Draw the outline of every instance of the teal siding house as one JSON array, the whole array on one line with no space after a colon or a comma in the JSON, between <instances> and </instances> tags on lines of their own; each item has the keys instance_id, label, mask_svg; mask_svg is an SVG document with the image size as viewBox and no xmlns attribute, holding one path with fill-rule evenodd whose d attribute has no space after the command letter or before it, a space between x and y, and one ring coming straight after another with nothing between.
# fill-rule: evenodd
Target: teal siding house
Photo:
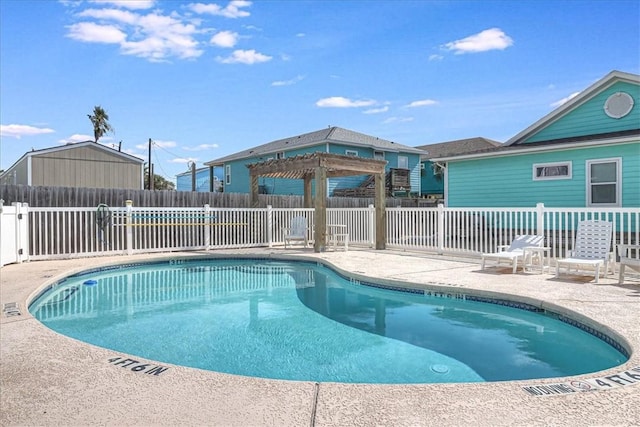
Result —
<instances>
[{"instance_id":1,"label":"teal siding house","mask_svg":"<svg viewBox=\"0 0 640 427\"><path fill-rule=\"evenodd\" d=\"M549 114L513 137L502 146L489 151L442 157L438 161L445 166L444 180L446 205L453 207L533 207L539 202L551 207L640 207L640 75L613 71Z\"/></svg>"},{"instance_id":2,"label":"teal siding house","mask_svg":"<svg viewBox=\"0 0 640 427\"><path fill-rule=\"evenodd\" d=\"M426 152L421 157L421 196L429 198L444 198L444 164L439 162L441 158L490 150L492 150L503 145L496 141L480 137L463 139L431 144L415 147Z\"/></svg>"},{"instance_id":3,"label":"teal siding house","mask_svg":"<svg viewBox=\"0 0 640 427\"><path fill-rule=\"evenodd\" d=\"M223 172L223 190L228 193L249 193L250 189L249 171L246 165L273 159L287 158L310 153L319 152L383 160L387 161L387 172L392 168L409 170L411 193L420 194L420 158L422 150L372 136L337 127L329 127L325 129L274 141L205 163L209 168L220 167ZM304 195L303 182L300 180L262 177L259 182L260 192L264 194L291 195ZM328 193L331 197L335 189L356 188L369 177L364 175L328 179Z\"/></svg>"},{"instance_id":4,"label":"teal siding house","mask_svg":"<svg viewBox=\"0 0 640 427\"><path fill-rule=\"evenodd\" d=\"M195 169L195 191L193 188L193 175L191 171L186 172L176 175L176 190L179 191L214 192L218 192L222 191L222 169L218 168L212 169L208 167Z\"/></svg>"}]
</instances>

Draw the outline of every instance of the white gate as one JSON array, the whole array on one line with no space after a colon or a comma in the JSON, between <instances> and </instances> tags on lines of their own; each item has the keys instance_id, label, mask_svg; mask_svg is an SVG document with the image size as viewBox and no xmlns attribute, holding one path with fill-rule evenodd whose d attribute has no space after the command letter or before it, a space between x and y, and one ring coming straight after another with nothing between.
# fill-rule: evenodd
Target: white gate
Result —
<instances>
[{"instance_id":1,"label":"white gate","mask_svg":"<svg viewBox=\"0 0 640 427\"><path fill-rule=\"evenodd\" d=\"M20 263L29 259L28 240L28 204L14 203L10 206L4 206L3 201L0 199L0 267L12 263Z\"/></svg>"}]
</instances>

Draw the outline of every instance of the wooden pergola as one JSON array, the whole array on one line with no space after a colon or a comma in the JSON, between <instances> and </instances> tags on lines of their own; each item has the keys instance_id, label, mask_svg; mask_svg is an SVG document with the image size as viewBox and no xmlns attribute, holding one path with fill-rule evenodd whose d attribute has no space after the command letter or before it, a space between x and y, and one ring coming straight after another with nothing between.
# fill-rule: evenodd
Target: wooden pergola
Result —
<instances>
[{"instance_id":1,"label":"wooden pergola","mask_svg":"<svg viewBox=\"0 0 640 427\"><path fill-rule=\"evenodd\" d=\"M383 160L366 159L352 156L346 156L319 152L281 159L274 159L247 165L250 172L250 199L252 207L258 207L259 177L267 177L291 179L302 179L304 183L304 208L315 207L314 224L315 229L314 252L324 252L326 247L327 226L326 222L327 178L360 175L373 175L375 180L376 237L375 248L381 250L386 248L386 220L385 167L387 162ZM312 182L315 178L315 194L312 200Z\"/></svg>"}]
</instances>

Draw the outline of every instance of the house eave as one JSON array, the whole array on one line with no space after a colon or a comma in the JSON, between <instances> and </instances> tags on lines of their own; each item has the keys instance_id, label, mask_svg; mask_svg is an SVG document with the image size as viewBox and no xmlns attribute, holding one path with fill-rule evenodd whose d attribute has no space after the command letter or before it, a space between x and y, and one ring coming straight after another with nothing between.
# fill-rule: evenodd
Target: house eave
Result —
<instances>
[{"instance_id":1,"label":"house eave","mask_svg":"<svg viewBox=\"0 0 640 427\"><path fill-rule=\"evenodd\" d=\"M558 144L542 145L531 144L533 147L525 147L519 146L511 150L503 150L457 156L441 157L436 160L440 161L451 161L476 159L513 156L525 154L553 151L563 151L571 149L580 148L602 146L613 144L622 144L640 142L640 139L637 135L624 137L604 139L583 142L578 142Z\"/></svg>"}]
</instances>

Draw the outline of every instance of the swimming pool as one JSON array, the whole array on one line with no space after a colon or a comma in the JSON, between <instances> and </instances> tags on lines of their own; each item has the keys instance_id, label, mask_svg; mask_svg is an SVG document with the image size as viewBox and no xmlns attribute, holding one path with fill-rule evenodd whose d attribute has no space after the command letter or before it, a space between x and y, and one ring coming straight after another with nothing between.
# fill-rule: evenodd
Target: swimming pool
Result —
<instances>
[{"instance_id":1,"label":"swimming pool","mask_svg":"<svg viewBox=\"0 0 640 427\"><path fill-rule=\"evenodd\" d=\"M495 381L566 376L599 371L621 364L628 359L623 348L567 323L551 313L543 313L531 306L503 301L483 302L483 298L459 294L444 295L429 291L386 289L372 283L361 283L342 276L320 263L274 261L262 259L213 259L209 260L186 260L114 267L72 276L53 285L30 305L31 314L51 329L80 340L116 351L157 361L234 374L280 379L358 383L427 383Z\"/></svg>"}]
</instances>

